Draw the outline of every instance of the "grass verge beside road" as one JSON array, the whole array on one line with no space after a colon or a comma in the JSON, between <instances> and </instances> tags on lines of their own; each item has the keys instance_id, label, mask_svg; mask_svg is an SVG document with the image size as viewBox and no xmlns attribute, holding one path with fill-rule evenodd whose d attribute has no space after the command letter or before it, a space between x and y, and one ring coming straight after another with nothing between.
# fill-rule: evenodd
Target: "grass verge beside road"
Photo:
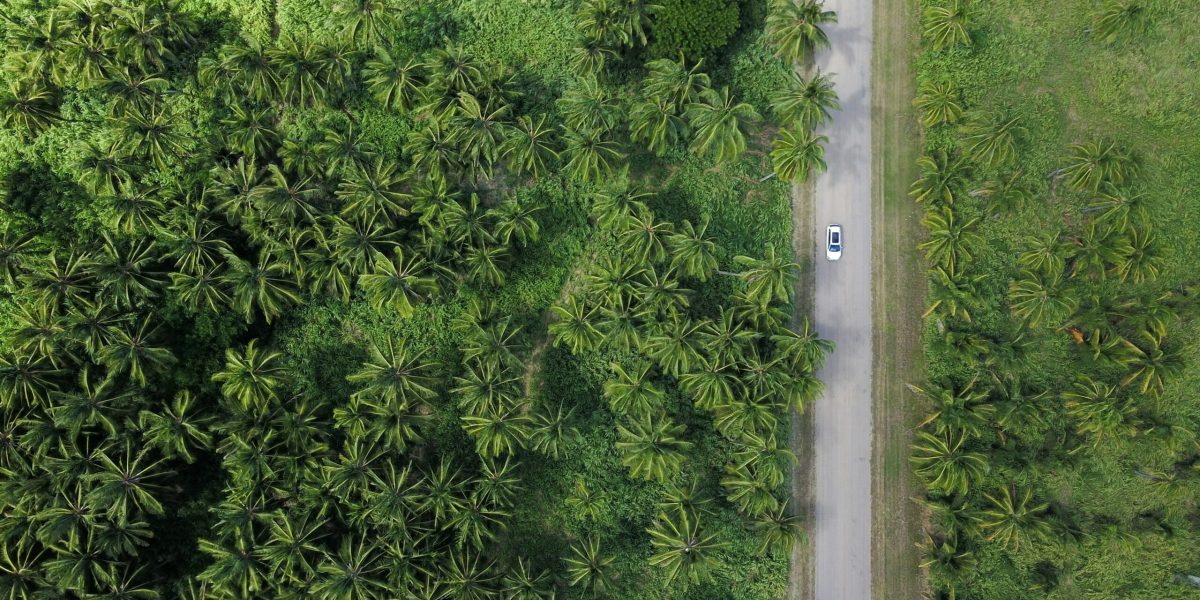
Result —
<instances>
[{"instance_id":1,"label":"grass verge beside road","mask_svg":"<svg viewBox=\"0 0 1200 600\"><path fill-rule=\"evenodd\" d=\"M920 329L926 285L925 271L915 247L922 233L919 208L907 198L908 185L916 176L915 161L920 152L918 119L911 105L915 86L914 61L919 39L917 4L907 0L883 0L875 6L875 52L873 74L873 110L874 243L874 405L872 578L874 599L920 599L923 586L917 547L921 514L919 505L912 501L916 488L908 461L914 426L921 413L904 384L918 380L923 365Z\"/></svg>"}]
</instances>

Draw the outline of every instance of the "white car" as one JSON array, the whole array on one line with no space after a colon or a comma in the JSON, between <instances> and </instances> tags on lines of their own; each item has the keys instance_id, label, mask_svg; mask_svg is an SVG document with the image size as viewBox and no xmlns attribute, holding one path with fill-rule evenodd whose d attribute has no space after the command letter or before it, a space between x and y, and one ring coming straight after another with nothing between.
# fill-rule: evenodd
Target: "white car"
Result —
<instances>
[{"instance_id":1,"label":"white car","mask_svg":"<svg viewBox=\"0 0 1200 600\"><path fill-rule=\"evenodd\" d=\"M843 247L842 232L841 226L837 224L829 224L827 228L826 238L827 242L826 247L826 256L828 261L836 261L840 259Z\"/></svg>"}]
</instances>

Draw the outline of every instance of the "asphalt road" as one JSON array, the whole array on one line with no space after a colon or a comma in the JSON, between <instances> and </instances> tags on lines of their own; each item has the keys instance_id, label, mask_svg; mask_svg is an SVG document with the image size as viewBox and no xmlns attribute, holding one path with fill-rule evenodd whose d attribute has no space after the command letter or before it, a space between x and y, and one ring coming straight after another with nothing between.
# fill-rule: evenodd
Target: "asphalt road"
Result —
<instances>
[{"instance_id":1,"label":"asphalt road","mask_svg":"<svg viewBox=\"0 0 1200 600\"><path fill-rule=\"evenodd\" d=\"M814 322L817 332L837 345L819 376L826 384L825 394L813 406L814 485L814 600L869 600L871 596L871 572L872 324L872 193L871 70L873 25L872 0L826 0L825 9L837 11L839 23L825 27L833 48L818 55L816 64L822 72L834 73L842 110L822 132L830 138L825 152L829 170L815 181L814 236L818 241L814 273ZM833 222L843 225L844 251L840 261L828 262L825 256L825 226Z\"/></svg>"}]
</instances>

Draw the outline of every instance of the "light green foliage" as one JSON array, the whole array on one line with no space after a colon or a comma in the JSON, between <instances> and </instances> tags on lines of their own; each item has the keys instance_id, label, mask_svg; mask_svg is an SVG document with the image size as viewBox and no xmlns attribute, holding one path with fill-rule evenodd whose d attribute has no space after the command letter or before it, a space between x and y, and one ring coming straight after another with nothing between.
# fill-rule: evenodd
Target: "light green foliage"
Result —
<instances>
[{"instance_id":1,"label":"light green foliage","mask_svg":"<svg viewBox=\"0 0 1200 600\"><path fill-rule=\"evenodd\" d=\"M930 484L927 497L934 508L925 557L935 589L981 600L1023 598L1189 598L1196 591L1173 581L1176 572L1192 572L1200 546L1191 499L1200 487L1194 463L1200 359L1192 339L1197 329L1196 257L1200 212L1189 191L1200 183L1200 148L1189 141L1200 134L1194 92L1197 77L1184 67L1197 50L1197 16L1187 2L1066 2L1050 14L1034 1L962 2L931 0L924 5L926 24L938 22L944 9L967 6L969 41L927 34L929 49L918 58L919 108L925 111L925 156L912 196L925 205L931 237L923 246L940 266L932 271L924 342L930 383L920 387L936 406L914 451L915 470ZM1081 33L1125 5L1146 7L1127 28ZM943 126L962 112L961 127Z\"/></svg>"}]
</instances>

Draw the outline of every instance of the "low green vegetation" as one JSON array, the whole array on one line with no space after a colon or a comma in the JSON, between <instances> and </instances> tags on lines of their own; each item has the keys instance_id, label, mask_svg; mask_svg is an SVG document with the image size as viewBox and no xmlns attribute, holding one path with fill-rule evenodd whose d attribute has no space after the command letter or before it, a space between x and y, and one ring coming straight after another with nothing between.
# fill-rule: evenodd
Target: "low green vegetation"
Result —
<instances>
[{"instance_id":1,"label":"low green vegetation","mask_svg":"<svg viewBox=\"0 0 1200 600\"><path fill-rule=\"evenodd\" d=\"M1200 572L1200 535L1196 499L1200 493L1200 402L1200 352L1195 344L1200 293L1200 207L1194 195L1200 180L1200 114L1194 58L1200 49L1197 16L1190 3L1170 0L1071 1L1067 2L925 0L923 17L925 49L918 62L918 107L924 115L926 151L911 196L925 207L928 241L921 244L931 270L924 336L929 380L911 388L931 412L920 427L911 462L924 482L928 522L923 549L932 589L938 598L1193 598L1197 592L1184 577Z\"/></svg>"},{"instance_id":2,"label":"low green vegetation","mask_svg":"<svg viewBox=\"0 0 1200 600\"><path fill-rule=\"evenodd\" d=\"M767 6L754 1L710 3L725 25L696 38L687 3L461 0L388 1L20 0L3 5L0 107L0 594L7 598L481 598L764 599L784 596L789 552L800 540L802 517L786 500L791 461L787 424L822 388L813 373L831 347L791 313L793 279L787 182L763 179L774 168L790 179L820 167L819 142L806 133L836 99L818 82L798 81L762 41ZM804 143L802 151L770 150L771 103Z\"/></svg>"}]
</instances>

